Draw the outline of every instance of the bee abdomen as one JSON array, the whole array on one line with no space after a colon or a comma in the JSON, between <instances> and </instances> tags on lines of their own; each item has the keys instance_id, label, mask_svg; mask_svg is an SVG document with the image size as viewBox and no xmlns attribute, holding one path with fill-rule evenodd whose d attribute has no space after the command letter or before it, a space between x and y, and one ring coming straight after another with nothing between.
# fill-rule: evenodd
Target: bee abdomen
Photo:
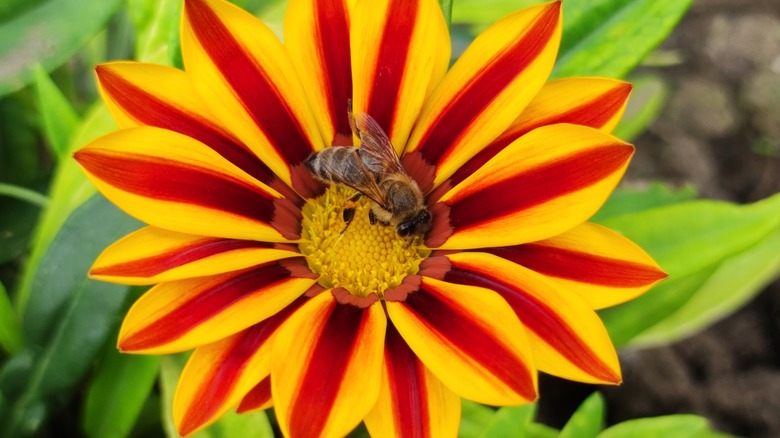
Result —
<instances>
[{"instance_id":1,"label":"bee abdomen","mask_svg":"<svg viewBox=\"0 0 780 438\"><path fill-rule=\"evenodd\" d=\"M359 157L357 153L357 149L353 147L331 147L310 155L304 162L304 164L311 174L324 182L333 183L346 184L352 186L361 186L366 183L364 174L358 162Z\"/></svg>"}]
</instances>

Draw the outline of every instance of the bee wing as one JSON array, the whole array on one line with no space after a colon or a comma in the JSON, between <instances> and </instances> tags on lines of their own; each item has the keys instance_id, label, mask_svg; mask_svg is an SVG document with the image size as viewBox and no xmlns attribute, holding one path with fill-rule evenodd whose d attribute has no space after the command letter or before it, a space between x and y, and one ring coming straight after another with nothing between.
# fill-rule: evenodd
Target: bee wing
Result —
<instances>
[{"instance_id":1,"label":"bee wing","mask_svg":"<svg viewBox=\"0 0 780 438\"><path fill-rule=\"evenodd\" d=\"M386 201L384 195L379 187L377 183L377 174L371 171L362 160L357 148L348 147L356 155L354 159L343 161L340 166L346 165L349 167L334 167L332 161L328 160L323 160L319 163L323 168L324 173L333 177L333 181L350 187L360 192L367 197L384 208Z\"/></svg>"},{"instance_id":2,"label":"bee wing","mask_svg":"<svg viewBox=\"0 0 780 438\"><path fill-rule=\"evenodd\" d=\"M398 156L386 133L372 117L365 113L359 113L354 116L354 121L356 130L361 142L359 150L360 158L371 171L380 174L405 173Z\"/></svg>"}]
</instances>

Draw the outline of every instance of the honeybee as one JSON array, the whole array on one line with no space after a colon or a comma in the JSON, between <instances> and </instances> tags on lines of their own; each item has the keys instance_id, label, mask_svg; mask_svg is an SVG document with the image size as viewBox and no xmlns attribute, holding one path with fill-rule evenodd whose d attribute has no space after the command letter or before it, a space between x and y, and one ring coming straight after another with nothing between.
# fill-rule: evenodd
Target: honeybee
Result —
<instances>
[{"instance_id":1,"label":"honeybee","mask_svg":"<svg viewBox=\"0 0 780 438\"><path fill-rule=\"evenodd\" d=\"M349 117L352 128L361 141L360 147L331 147L312 154L304 162L305 166L315 178L325 183L341 184L357 190L356 194L350 198L343 212L343 218L348 227L354 217L355 211L355 203L364 195L373 202L369 213L369 221L372 225L378 222L384 225L393 225L398 235L402 237L412 237L423 236L432 228L432 217L425 204L423 195L418 185L405 171L386 133L372 117L365 113L352 114L350 109Z\"/></svg>"}]
</instances>

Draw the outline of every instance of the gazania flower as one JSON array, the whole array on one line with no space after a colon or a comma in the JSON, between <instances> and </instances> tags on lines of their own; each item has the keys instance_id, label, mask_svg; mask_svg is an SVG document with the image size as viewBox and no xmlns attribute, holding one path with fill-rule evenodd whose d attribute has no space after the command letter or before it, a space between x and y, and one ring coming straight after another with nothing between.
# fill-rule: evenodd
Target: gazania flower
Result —
<instances>
[{"instance_id":1,"label":"gazania flower","mask_svg":"<svg viewBox=\"0 0 780 438\"><path fill-rule=\"evenodd\" d=\"M96 68L102 95L122 129L81 148L75 157L104 196L149 225L115 243L101 255L90 272L93 278L129 284L156 284L131 308L122 325L118 345L124 353L159 354L195 350L182 374L174 400L174 418L180 434L193 433L235 407L240 412L273 407L285 436L343 436L362 421L375 436L455 436L459 422L461 397L490 405L516 405L537 399L537 371L585 382L618 383L621 378L615 351L595 311L635 297L666 276L647 254L619 234L585 221L598 210L623 175L634 148L609 134L619 119L631 87L626 83L600 78L573 78L547 82L561 38L561 2L539 5L508 16L482 33L449 70L450 42L445 23L435 0L289 0L283 45L260 20L222 0L184 0L181 43L186 70L121 61ZM393 227L368 222L369 198L355 202L355 216L348 228L342 216L355 190L316 182L303 164L311 154L329 147L358 145L347 118L349 100L356 114L369 114L388 135L406 171L420 186L433 219L431 231L419 238L400 237Z\"/></svg>"}]
</instances>

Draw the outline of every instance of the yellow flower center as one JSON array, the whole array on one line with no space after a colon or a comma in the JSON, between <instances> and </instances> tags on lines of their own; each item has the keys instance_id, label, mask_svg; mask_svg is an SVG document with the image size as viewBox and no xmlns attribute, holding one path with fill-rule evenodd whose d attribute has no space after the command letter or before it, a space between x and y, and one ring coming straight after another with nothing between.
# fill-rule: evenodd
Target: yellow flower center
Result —
<instances>
[{"instance_id":1,"label":"yellow flower center","mask_svg":"<svg viewBox=\"0 0 780 438\"><path fill-rule=\"evenodd\" d=\"M306 257L310 270L321 275L318 283L327 288L344 288L352 295L365 297L375 292L382 299L385 291L399 285L407 275L416 274L423 259L430 254L430 250L421 245L419 238L411 240L400 237L392 225L386 226L379 223L371 225L368 217L372 202L364 197L354 204L355 212L353 220L348 226L344 220L343 210L352 206L348 199L356 193L353 189L332 185L323 195L316 199L308 201L303 207L302 238L299 249Z\"/></svg>"}]
</instances>

